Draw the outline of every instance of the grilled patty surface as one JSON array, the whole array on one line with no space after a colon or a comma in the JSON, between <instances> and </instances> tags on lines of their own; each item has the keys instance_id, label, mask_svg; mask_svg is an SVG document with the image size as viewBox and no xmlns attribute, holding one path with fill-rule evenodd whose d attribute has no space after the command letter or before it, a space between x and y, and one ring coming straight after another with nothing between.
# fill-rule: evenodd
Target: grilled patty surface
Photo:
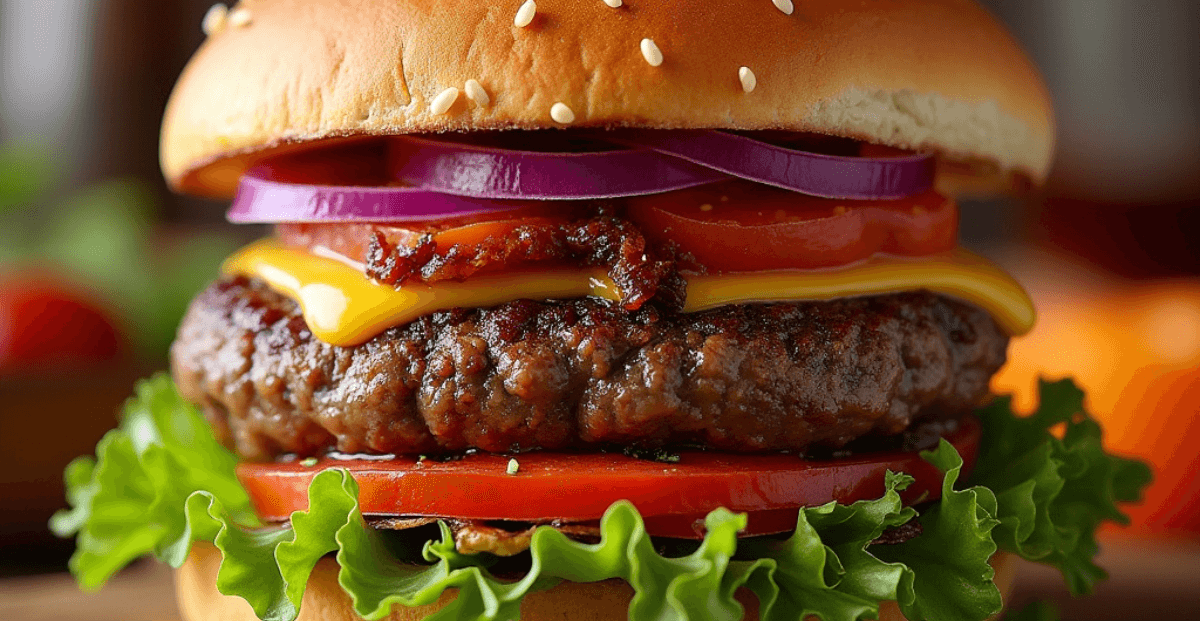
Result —
<instances>
[{"instance_id":1,"label":"grilled patty surface","mask_svg":"<svg viewBox=\"0 0 1200 630\"><path fill-rule=\"evenodd\" d=\"M862 436L898 434L918 419L955 416L970 411L987 392L988 382L1005 361L1008 339L986 311L960 301L923 291L827 301L729 306L692 314L671 313L649 304L635 312L594 299L541 302L520 300L492 308L448 310L387 331L357 347L334 347L313 337L295 303L255 280L237 278L218 281L194 299L171 352L172 373L183 395L200 406L226 442L246 459L267 459L283 454L311 455L333 450L349 453L450 453L474 449L495 452L547 449L590 450L615 447L695 446L736 452L803 451L814 446L835 448Z\"/></svg>"}]
</instances>

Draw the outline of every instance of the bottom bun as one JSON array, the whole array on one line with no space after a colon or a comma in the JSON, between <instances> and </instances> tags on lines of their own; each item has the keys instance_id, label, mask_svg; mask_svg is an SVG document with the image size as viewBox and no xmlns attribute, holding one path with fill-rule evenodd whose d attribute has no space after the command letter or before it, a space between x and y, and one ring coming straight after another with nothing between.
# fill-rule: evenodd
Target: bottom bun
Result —
<instances>
[{"instance_id":1,"label":"bottom bun","mask_svg":"<svg viewBox=\"0 0 1200 630\"><path fill-rule=\"evenodd\" d=\"M551 589L526 595L521 606L521 619L526 620L624 620L628 618L628 606L634 590L624 581L617 578L593 583L564 582ZM197 542L183 565L176 572L176 591L181 614L185 620L257 620L251 606L241 597L223 595L216 589L216 579L222 556L211 544ZM349 596L342 590L337 580L339 567L333 558L326 556L317 563L306 586L298 620L358 620ZM415 607L395 606L386 620L419 620L432 614L452 600L458 592L450 588L433 604ZM991 560L996 571L995 582L1006 598L1015 576L1015 556L1000 551ZM743 588L734 595L745 608L745 619L758 619L758 601L748 590ZM881 620L904 620L896 602L883 602L878 613Z\"/></svg>"}]
</instances>

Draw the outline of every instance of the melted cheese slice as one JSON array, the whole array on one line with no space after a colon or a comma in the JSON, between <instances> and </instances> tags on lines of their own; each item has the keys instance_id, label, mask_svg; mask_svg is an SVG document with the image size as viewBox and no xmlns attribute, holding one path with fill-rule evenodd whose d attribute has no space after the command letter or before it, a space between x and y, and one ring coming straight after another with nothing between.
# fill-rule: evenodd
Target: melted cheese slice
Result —
<instances>
[{"instance_id":1,"label":"melted cheese slice","mask_svg":"<svg viewBox=\"0 0 1200 630\"><path fill-rule=\"evenodd\" d=\"M299 303L308 327L319 339L333 345L347 346L361 344L391 327L408 323L438 310L494 306L518 299L562 299L592 296L619 301L620 291L601 269L568 269L490 274L461 281L396 287L377 284L365 276L362 269L347 262L285 247L271 238L252 244L228 258L222 270L227 274L254 277ZM830 269L687 276L686 313L737 303L818 300L925 289L963 299L987 310L1010 335L1022 335L1032 328L1036 315L1030 298L1015 280L993 263L961 249L938 257L908 258L877 256L853 265Z\"/></svg>"}]
</instances>

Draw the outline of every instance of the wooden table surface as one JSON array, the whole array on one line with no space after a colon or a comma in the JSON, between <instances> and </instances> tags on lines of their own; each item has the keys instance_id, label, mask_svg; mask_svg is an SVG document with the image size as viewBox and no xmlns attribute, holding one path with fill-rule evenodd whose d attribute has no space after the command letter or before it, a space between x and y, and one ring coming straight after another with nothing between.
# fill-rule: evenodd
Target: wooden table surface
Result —
<instances>
[{"instance_id":1,"label":"wooden table surface","mask_svg":"<svg viewBox=\"0 0 1200 630\"><path fill-rule=\"evenodd\" d=\"M1098 587L1094 595L1084 598L1070 598L1057 571L1025 562L1020 568L1016 589L1010 601L1010 608L1019 608L1034 600L1050 600L1056 603L1064 619L1200 619L1200 541L1107 537L1100 562L1113 576ZM142 561L123 572L98 593L85 594L78 591L72 578L64 574L12 578L0 581L0 620L174 620L180 617L174 598L172 571L164 565L151 561Z\"/></svg>"}]
</instances>

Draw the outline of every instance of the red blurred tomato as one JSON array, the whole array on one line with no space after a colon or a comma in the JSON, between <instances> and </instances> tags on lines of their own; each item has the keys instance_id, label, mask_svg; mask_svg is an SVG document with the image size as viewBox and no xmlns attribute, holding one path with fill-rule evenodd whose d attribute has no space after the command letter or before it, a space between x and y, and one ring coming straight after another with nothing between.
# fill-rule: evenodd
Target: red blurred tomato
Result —
<instances>
[{"instance_id":1,"label":"red blurred tomato","mask_svg":"<svg viewBox=\"0 0 1200 630\"><path fill-rule=\"evenodd\" d=\"M118 332L109 317L89 300L59 281L41 275L0 277L0 372L7 373L89 365L106 362L115 358L121 353L122 345Z\"/></svg>"}]
</instances>

